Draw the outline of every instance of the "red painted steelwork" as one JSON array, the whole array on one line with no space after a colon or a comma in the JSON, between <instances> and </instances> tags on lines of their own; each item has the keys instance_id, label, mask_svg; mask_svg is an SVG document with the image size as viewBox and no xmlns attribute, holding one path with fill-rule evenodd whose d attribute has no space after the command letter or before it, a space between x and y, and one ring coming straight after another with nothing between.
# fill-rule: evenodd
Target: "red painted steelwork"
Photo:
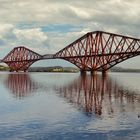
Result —
<instances>
[{"instance_id":1,"label":"red painted steelwork","mask_svg":"<svg viewBox=\"0 0 140 140\"><path fill-rule=\"evenodd\" d=\"M106 71L115 65L123 61L132 57L134 57L140 54L140 39L138 39L121 35L99 31L94 31L96 32L90 32L86 34L66 47L58 52L54 55L55 58L59 58L64 59L72 63L78 67L83 71L95 71L97 70Z\"/></svg>"},{"instance_id":2,"label":"red painted steelwork","mask_svg":"<svg viewBox=\"0 0 140 140\"><path fill-rule=\"evenodd\" d=\"M7 64L10 68L10 71L27 71L27 70L31 64L32 64L36 61L37 61L41 59L41 55L40 55L35 52L32 52L34 51L28 49L23 46L19 46L21 47L17 47L13 49L9 54L8 52L8 56L7 54L2 61L3 62Z\"/></svg>"},{"instance_id":3,"label":"red painted steelwork","mask_svg":"<svg viewBox=\"0 0 140 140\"><path fill-rule=\"evenodd\" d=\"M140 55L140 39L138 39L126 36L100 31L96 31L94 32L90 32L86 34L72 43L55 54L49 54L43 55L37 54L37 53L22 46L14 48L8 55L3 58L5 59L1 60L1 62L5 62L10 67L11 71L26 71L29 67L32 64L36 61L46 59L57 59L57 58L66 60L72 63L78 67L82 71L90 71L94 72L95 71L100 70L104 72L106 71L115 65L130 58Z\"/></svg>"}]
</instances>

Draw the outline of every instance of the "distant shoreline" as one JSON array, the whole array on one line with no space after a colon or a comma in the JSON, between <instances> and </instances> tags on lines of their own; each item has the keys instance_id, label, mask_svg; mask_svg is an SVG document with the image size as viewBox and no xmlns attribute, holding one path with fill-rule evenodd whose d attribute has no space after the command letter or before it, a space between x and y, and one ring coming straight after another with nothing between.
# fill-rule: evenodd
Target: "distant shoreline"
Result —
<instances>
[{"instance_id":1,"label":"distant shoreline","mask_svg":"<svg viewBox=\"0 0 140 140\"><path fill-rule=\"evenodd\" d=\"M56 66L52 67L30 67L28 71L31 72L54 72L67 73L75 73L79 72L79 69L77 68L71 67L67 67Z\"/></svg>"},{"instance_id":2,"label":"distant shoreline","mask_svg":"<svg viewBox=\"0 0 140 140\"><path fill-rule=\"evenodd\" d=\"M78 73L80 70L78 68L74 67L65 67L57 66L53 66L51 67L30 67L28 70L28 72L48 72L48 73L50 72L55 73L59 73L57 72L62 73ZM133 69L118 67L114 67L110 69L109 72L115 72L130 73L140 73L140 69ZM1 66L0 64L0 71L8 71L10 70L9 67L5 66Z\"/></svg>"},{"instance_id":3,"label":"distant shoreline","mask_svg":"<svg viewBox=\"0 0 140 140\"><path fill-rule=\"evenodd\" d=\"M110 72L123 72L130 73L128 72L135 73L140 73L140 69L127 69L121 68L123 69L111 69Z\"/></svg>"}]
</instances>

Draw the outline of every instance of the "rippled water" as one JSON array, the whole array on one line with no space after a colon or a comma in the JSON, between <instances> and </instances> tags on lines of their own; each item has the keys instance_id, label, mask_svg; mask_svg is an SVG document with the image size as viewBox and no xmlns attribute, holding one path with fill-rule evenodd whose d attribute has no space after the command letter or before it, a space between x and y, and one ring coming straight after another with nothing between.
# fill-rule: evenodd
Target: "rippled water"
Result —
<instances>
[{"instance_id":1,"label":"rippled water","mask_svg":"<svg viewBox=\"0 0 140 140\"><path fill-rule=\"evenodd\" d=\"M0 73L0 140L48 140L46 139L55 140L64 140L62 139L71 140L88 140L92 139L101 140L126 140L139 140L140 136L140 74L130 73L110 73L107 77L102 77L99 73L96 77L89 74L82 76L76 73L75 74L69 73L64 74L60 73Z\"/></svg>"}]
</instances>

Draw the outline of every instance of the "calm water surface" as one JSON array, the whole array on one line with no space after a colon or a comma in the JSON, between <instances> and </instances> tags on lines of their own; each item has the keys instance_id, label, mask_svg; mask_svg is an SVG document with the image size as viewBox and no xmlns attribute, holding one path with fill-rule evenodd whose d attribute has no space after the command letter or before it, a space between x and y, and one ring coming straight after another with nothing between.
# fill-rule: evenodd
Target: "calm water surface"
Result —
<instances>
[{"instance_id":1,"label":"calm water surface","mask_svg":"<svg viewBox=\"0 0 140 140\"><path fill-rule=\"evenodd\" d=\"M110 73L107 77L103 77L99 74L95 77L89 75L83 76L77 73L73 74L69 73L66 74L58 73L0 73L0 140L71 140L89 140L93 139L98 140L135 140L139 140L140 136L140 74L130 73Z\"/></svg>"}]
</instances>

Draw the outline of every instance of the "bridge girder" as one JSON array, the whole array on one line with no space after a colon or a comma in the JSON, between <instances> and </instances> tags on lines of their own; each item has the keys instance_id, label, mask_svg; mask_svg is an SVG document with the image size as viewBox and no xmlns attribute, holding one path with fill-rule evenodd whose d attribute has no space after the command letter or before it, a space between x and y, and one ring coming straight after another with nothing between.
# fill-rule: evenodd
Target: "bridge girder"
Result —
<instances>
[{"instance_id":1,"label":"bridge girder","mask_svg":"<svg viewBox=\"0 0 140 140\"><path fill-rule=\"evenodd\" d=\"M51 54L41 55L23 46L20 46L15 48L4 57L4 58L0 61L5 63L9 66L11 71L25 71L35 62L39 60L50 59L63 59L68 61L72 63L78 67L81 71L95 71L100 70L104 72L106 71L115 65L130 58L134 57L140 54L140 39L138 39L126 36L100 31L96 31L94 32L90 32L86 34L72 43L67 46L55 54Z\"/></svg>"},{"instance_id":2,"label":"bridge girder","mask_svg":"<svg viewBox=\"0 0 140 140\"><path fill-rule=\"evenodd\" d=\"M55 54L54 57L56 58L60 58L68 61L72 63L84 71L98 71L96 70L106 71L115 65L123 61L136 56L140 54L140 39L138 39L126 36L109 33L100 31L96 31L94 32L90 32L86 34L69 45Z\"/></svg>"},{"instance_id":3,"label":"bridge girder","mask_svg":"<svg viewBox=\"0 0 140 140\"><path fill-rule=\"evenodd\" d=\"M11 72L12 71L27 71L30 66L31 65L35 62L41 59L41 55L29 49L24 47L25 46L20 46L15 48L7 54L3 59L2 62L6 63L9 67Z\"/></svg>"}]
</instances>

